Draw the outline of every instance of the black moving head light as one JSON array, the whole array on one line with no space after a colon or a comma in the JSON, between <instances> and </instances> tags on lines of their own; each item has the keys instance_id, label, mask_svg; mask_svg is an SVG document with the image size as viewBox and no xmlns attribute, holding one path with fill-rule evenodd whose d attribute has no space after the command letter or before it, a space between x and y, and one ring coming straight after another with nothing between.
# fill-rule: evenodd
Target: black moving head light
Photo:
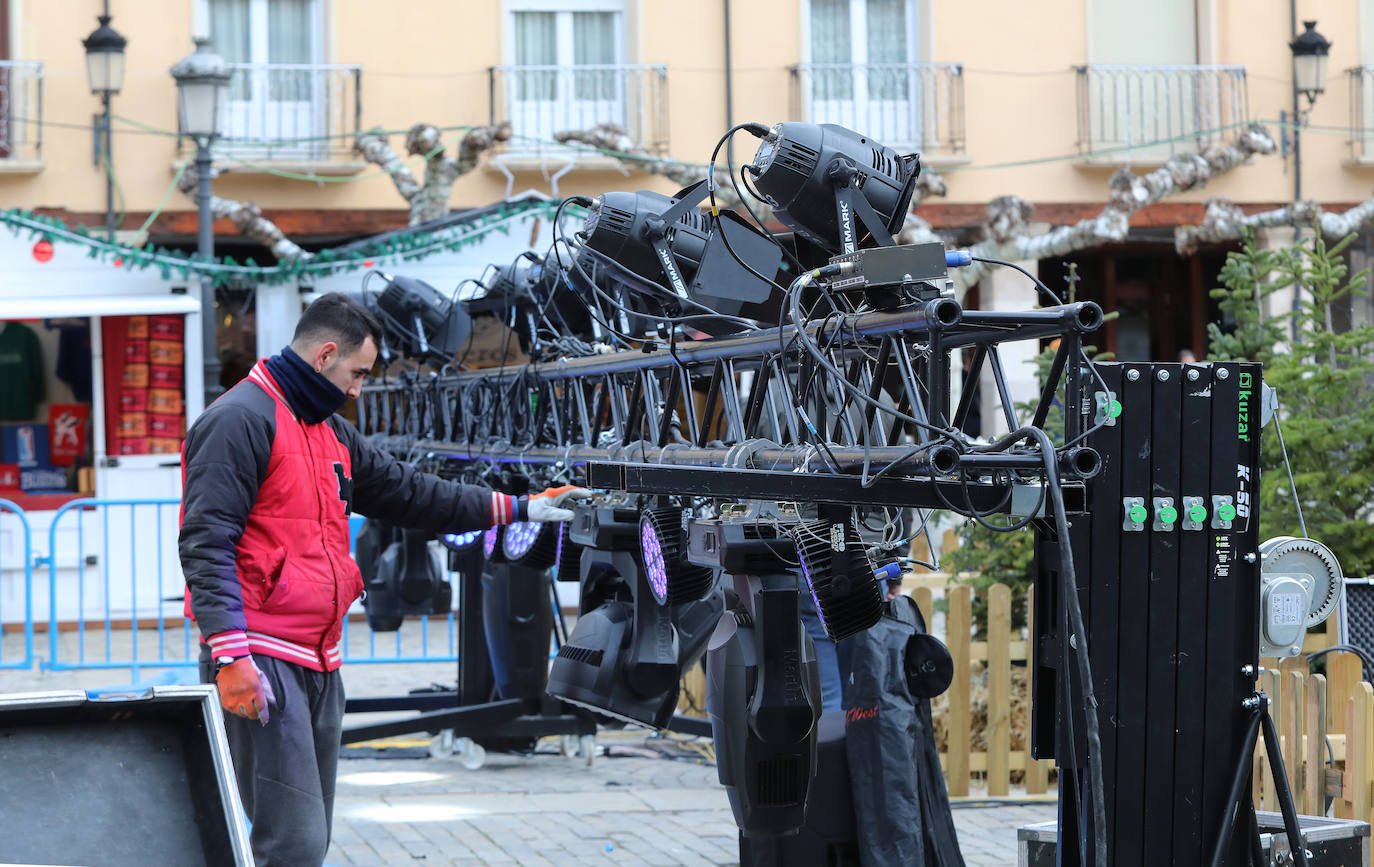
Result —
<instances>
[{"instance_id":1,"label":"black moving head light","mask_svg":"<svg viewBox=\"0 0 1374 867\"><path fill-rule=\"evenodd\" d=\"M787 122L775 125L757 149L753 163L746 166L757 189L773 208L777 218L802 238L833 253L851 253L858 249L863 233L860 222L879 246L892 246L904 222L920 169L918 155L903 155L856 132L837 125Z\"/></svg>"},{"instance_id":2,"label":"black moving head light","mask_svg":"<svg viewBox=\"0 0 1374 867\"><path fill-rule=\"evenodd\" d=\"M396 631L406 615L446 614L452 607L452 589L429 550L428 543L435 537L429 531L394 528L369 518L357 536L355 554L366 592L363 601L370 629L377 632Z\"/></svg>"},{"instance_id":3,"label":"black moving head light","mask_svg":"<svg viewBox=\"0 0 1374 867\"><path fill-rule=\"evenodd\" d=\"M386 337L409 358L437 358L444 361L451 359L467 341L471 333L471 322L467 313L457 304L424 281L411 277L375 272L386 282L386 286L375 298L375 308L380 312Z\"/></svg>"},{"instance_id":4,"label":"black moving head light","mask_svg":"<svg viewBox=\"0 0 1374 867\"><path fill-rule=\"evenodd\" d=\"M778 245L733 213L725 210L717 217L695 210L708 193L705 180L670 197L650 191L604 193L592 201L581 236L589 252L608 269L612 277L636 291L655 297L677 316L705 314L702 309L776 325L777 303L770 304L782 256ZM742 324L723 319L695 321L692 325L707 334L725 334L742 330Z\"/></svg>"}]
</instances>

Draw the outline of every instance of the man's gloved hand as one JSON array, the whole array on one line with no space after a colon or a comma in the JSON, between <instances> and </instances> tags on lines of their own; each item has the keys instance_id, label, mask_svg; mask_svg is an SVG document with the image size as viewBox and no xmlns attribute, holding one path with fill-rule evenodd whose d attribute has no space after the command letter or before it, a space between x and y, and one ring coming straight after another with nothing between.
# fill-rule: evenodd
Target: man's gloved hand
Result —
<instances>
[{"instance_id":1,"label":"man's gloved hand","mask_svg":"<svg viewBox=\"0 0 1374 867\"><path fill-rule=\"evenodd\" d=\"M566 507L574 500L592 498L592 491L571 485L547 489L539 494L531 495L528 500L528 521L533 522L559 522L573 520L574 512Z\"/></svg>"},{"instance_id":2,"label":"man's gloved hand","mask_svg":"<svg viewBox=\"0 0 1374 867\"><path fill-rule=\"evenodd\" d=\"M216 682L219 690L221 703L226 711L266 725L270 717L269 706L277 701L270 683L249 655L220 667L216 675Z\"/></svg>"}]
</instances>

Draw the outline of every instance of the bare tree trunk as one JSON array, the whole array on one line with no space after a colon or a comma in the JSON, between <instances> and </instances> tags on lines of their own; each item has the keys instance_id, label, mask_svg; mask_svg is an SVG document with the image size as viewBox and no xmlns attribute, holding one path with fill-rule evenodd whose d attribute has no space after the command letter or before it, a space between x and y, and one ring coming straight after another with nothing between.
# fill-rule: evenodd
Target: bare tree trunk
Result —
<instances>
[{"instance_id":1,"label":"bare tree trunk","mask_svg":"<svg viewBox=\"0 0 1374 867\"><path fill-rule=\"evenodd\" d=\"M240 232L267 247L278 260L287 261L310 259L313 255L286 237L280 228L272 221L262 216L261 210L256 204L211 196L211 210L215 219L228 218ZM188 166L177 184L181 191L194 199L198 176L195 166Z\"/></svg>"},{"instance_id":2,"label":"bare tree trunk","mask_svg":"<svg viewBox=\"0 0 1374 867\"><path fill-rule=\"evenodd\" d=\"M1374 197L1338 214L1325 211L1316 202L1295 202L1279 208L1246 216L1241 208L1226 198L1217 197L1207 200L1203 219L1198 225L1178 227L1175 232L1176 249L1181 254L1191 254L1202 243L1213 243L1241 238L1246 230L1282 226L1310 226L1315 223L1321 232L1328 237L1339 238L1357 230L1374 216Z\"/></svg>"},{"instance_id":3,"label":"bare tree trunk","mask_svg":"<svg viewBox=\"0 0 1374 867\"><path fill-rule=\"evenodd\" d=\"M453 184L458 177L474 169L482 152L511 137L510 123L476 128L466 133L459 146L459 154L456 160L446 155L440 130L432 124L417 123L406 134L406 150L409 155L426 157L424 184L417 181L400 156L390 147L385 134L375 129L359 135L355 142L355 149L367 162L375 164L391 176L398 193L410 204L409 224L413 225L446 216L449 212L449 200Z\"/></svg>"}]
</instances>

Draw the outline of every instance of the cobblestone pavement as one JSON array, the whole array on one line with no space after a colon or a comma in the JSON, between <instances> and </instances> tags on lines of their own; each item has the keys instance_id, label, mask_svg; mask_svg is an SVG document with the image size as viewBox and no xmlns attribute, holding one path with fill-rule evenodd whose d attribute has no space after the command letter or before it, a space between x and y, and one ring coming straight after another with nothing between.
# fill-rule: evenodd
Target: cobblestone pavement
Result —
<instances>
[{"instance_id":1,"label":"cobblestone pavement","mask_svg":"<svg viewBox=\"0 0 1374 867\"><path fill-rule=\"evenodd\" d=\"M403 759L344 758L340 765L330 865L572 865L621 863L663 865L738 864L737 834L727 801L711 765L646 757L644 732L606 732L598 740L603 752L589 769L581 758L561 756L557 739L546 739L534 756L490 754L480 769L468 770L456 756ZM1054 804L999 804L971 801L957 804L954 814L964 858L969 867L1004 867L1016 864L1016 829L1025 824L1054 820ZM345 680L351 696L383 696L438 682L453 683L453 663L410 663L379 665L345 665ZM130 682L128 669L47 671L37 669L0 671L0 693L102 687ZM112 637L116 656L129 641L116 629ZM15 652L13 635L4 637L7 652ZM193 670L181 669L182 678L194 678ZM159 671L143 671L144 679L159 675ZM103 635L95 646L103 653Z\"/></svg>"}]
</instances>

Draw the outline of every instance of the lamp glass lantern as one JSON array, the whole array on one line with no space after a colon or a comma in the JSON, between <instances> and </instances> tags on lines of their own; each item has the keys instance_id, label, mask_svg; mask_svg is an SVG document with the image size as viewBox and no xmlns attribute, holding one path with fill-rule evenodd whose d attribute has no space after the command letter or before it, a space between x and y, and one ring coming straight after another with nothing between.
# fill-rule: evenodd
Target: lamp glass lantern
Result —
<instances>
[{"instance_id":1,"label":"lamp glass lantern","mask_svg":"<svg viewBox=\"0 0 1374 867\"><path fill-rule=\"evenodd\" d=\"M1303 21L1305 30L1290 43L1293 59L1294 88L1306 96L1310 105L1314 102L1316 97L1323 93L1327 73L1329 54L1332 43L1315 30L1316 21Z\"/></svg>"},{"instance_id":2,"label":"lamp glass lantern","mask_svg":"<svg viewBox=\"0 0 1374 867\"><path fill-rule=\"evenodd\" d=\"M120 92L125 72L125 48L128 40L110 26L111 16L102 14L98 17L99 25L83 42L86 54L88 81L92 93L96 95L112 95Z\"/></svg>"},{"instance_id":3,"label":"lamp glass lantern","mask_svg":"<svg viewBox=\"0 0 1374 867\"><path fill-rule=\"evenodd\" d=\"M183 134L199 140L211 140L219 135L219 120L227 105L232 69L226 61L212 50L209 39L196 38L196 51L179 61L170 71L177 84L179 130Z\"/></svg>"}]
</instances>

